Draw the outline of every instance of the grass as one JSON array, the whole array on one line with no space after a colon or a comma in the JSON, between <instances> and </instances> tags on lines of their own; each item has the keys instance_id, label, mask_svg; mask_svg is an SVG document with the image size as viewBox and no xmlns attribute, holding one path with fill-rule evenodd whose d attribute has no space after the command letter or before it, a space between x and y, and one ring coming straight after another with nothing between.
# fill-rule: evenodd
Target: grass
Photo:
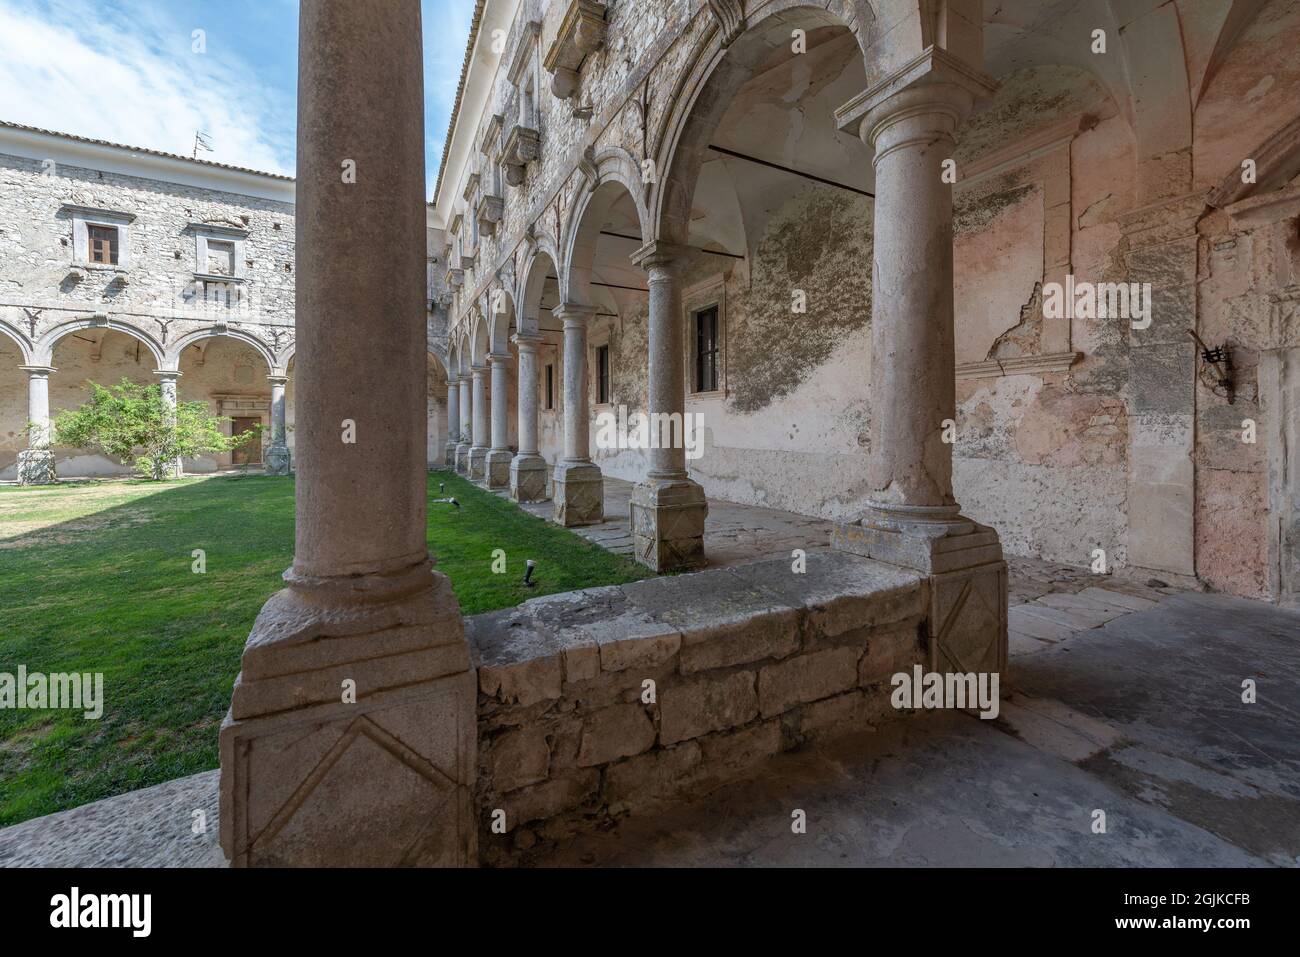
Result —
<instances>
[{"instance_id":1,"label":"grass","mask_svg":"<svg viewBox=\"0 0 1300 957\"><path fill-rule=\"evenodd\" d=\"M260 606L282 583L293 549L293 479L252 475L161 482L129 481L67 483L37 488L0 487L0 673L15 674L20 663L30 673L103 672L105 700L103 718L87 721L79 711L0 709L0 826L218 766L217 732L228 706L243 646ZM428 540L466 615L508 606L542 594L634 580L646 571L528 513L448 471L429 476L430 498L437 496L439 481L463 506L429 505ZM521 585L525 558L538 561L537 588ZM492 573L493 549L506 551L507 573ZM193 573L193 549L205 550L206 573Z\"/></svg>"}]
</instances>

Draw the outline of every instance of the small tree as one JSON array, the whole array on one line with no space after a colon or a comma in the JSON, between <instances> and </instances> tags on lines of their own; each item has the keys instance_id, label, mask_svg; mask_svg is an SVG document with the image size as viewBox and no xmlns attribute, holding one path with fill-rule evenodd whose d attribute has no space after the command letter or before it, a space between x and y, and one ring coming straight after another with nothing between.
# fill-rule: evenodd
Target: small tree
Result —
<instances>
[{"instance_id":1,"label":"small tree","mask_svg":"<svg viewBox=\"0 0 1300 957\"><path fill-rule=\"evenodd\" d=\"M226 419L212 414L202 401L177 402L174 411L165 400L160 385L144 386L124 378L117 386L105 387L91 381L91 398L78 409L61 412L54 421L55 444L84 449L94 449L123 461L130 461L142 476L156 480L168 477L178 459L195 457L201 454L227 452L239 447L259 436L259 428L234 437L225 436L220 428Z\"/></svg>"}]
</instances>

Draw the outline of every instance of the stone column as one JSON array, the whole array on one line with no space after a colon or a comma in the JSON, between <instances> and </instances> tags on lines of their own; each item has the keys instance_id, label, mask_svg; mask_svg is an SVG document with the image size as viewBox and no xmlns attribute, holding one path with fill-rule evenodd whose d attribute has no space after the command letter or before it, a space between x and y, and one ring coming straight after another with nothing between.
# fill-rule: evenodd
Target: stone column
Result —
<instances>
[{"instance_id":1,"label":"stone column","mask_svg":"<svg viewBox=\"0 0 1300 957\"><path fill-rule=\"evenodd\" d=\"M154 374L159 377L161 393L164 403L170 411L169 416L169 422L174 423L176 410L178 403L178 381L182 373L175 370L154 370ZM168 477L178 478L183 476L183 460L178 456L169 471Z\"/></svg>"},{"instance_id":2,"label":"stone column","mask_svg":"<svg viewBox=\"0 0 1300 957\"><path fill-rule=\"evenodd\" d=\"M444 448L444 468L455 468L456 460L456 451L459 435L459 387L455 380L451 380L448 385L447 392L447 438Z\"/></svg>"},{"instance_id":3,"label":"stone column","mask_svg":"<svg viewBox=\"0 0 1300 957\"><path fill-rule=\"evenodd\" d=\"M508 410L509 364L512 358L509 354L489 354L488 359L491 371L490 427L491 447L486 457L485 469L488 488L506 488L509 484L509 473L512 456L508 438Z\"/></svg>"},{"instance_id":4,"label":"stone column","mask_svg":"<svg viewBox=\"0 0 1300 957\"><path fill-rule=\"evenodd\" d=\"M931 575L931 667L936 670L1002 671L1006 660L1006 573L996 532L962 516L952 490L952 445L944 441L945 426L956 424L953 279L952 186L944 180L944 161L954 157L954 132L977 98L993 92L993 81L943 50L934 47L836 112L840 130L856 130L875 153L876 184L872 311L870 500L860 519L837 527L832 541L837 547Z\"/></svg>"},{"instance_id":5,"label":"stone column","mask_svg":"<svg viewBox=\"0 0 1300 957\"><path fill-rule=\"evenodd\" d=\"M462 373L457 380L459 397L458 407L459 413L459 426L455 460L455 467L458 473L469 475L469 455L472 444L472 429L471 418L472 410L471 377Z\"/></svg>"},{"instance_id":6,"label":"stone column","mask_svg":"<svg viewBox=\"0 0 1300 957\"><path fill-rule=\"evenodd\" d=\"M661 242L650 242L631 257L647 271L649 290L648 350L648 412L651 417L651 444L647 477L635 486L629 504L635 556L642 564L661 572L700 567L706 563L703 538L708 505L702 488L688 477L685 454L685 391L682 301L680 279L690 251Z\"/></svg>"},{"instance_id":7,"label":"stone column","mask_svg":"<svg viewBox=\"0 0 1300 957\"><path fill-rule=\"evenodd\" d=\"M519 356L518 383L518 427L519 449L510 466L510 492L512 499L521 502L541 501L546 498L547 475L547 463L538 451L538 347L543 338L535 334L520 333L513 337Z\"/></svg>"},{"instance_id":8,"label":"stone column","mask_svg":"<svg viewBox=\"0 0 1300 957\"><path fill-rule=\"evenodd\" d=\"M28 373L28 421L30 425L26 448L18 453L16 467L18 483L22 485L50 484L57 481L54 453L51 448L51 424L48 394L48 376L56 370L51 366L29 365L18 367Z\"/></svg>"},{"instance_id":9,"label":"stone column","mask_svg":"<svg viewBox=\"0 0 1300 957\"><path fill-rule=\"evenodd\" d=\"M489 449L487 391L488 370L486 366L471 366L472 388L472 445L469 451L468 477L476 482L486 478L486 460Z\"/></svg>"},{"instance_id":10,"label":"stone column","mask_svg":"<svg viewBox=\"0 0 1300 957\"><path fill-rule=\"evenodd\" d=\"M603 479L600 469L589 459L590 435L587 366L587 323L596 310L591 306L561 303L552 313L563 322L564 350L564 456L556 465L553 476L553 520L559 524L572 527L603 522Z\"/></svg>"},{"instance_id":11,"label":"stone column","mask_svg":"<svg viewBox=\"0 0 1300 957\"><path fill-rule=\"evenodd\" d=\"M265 475L289 475L291 468L291 456L286 441L286 404L285 393L288 377L284 375L269 375L268 380L271 385L271 442L264 450L263 458Z\"/></svg>"},{"instance_id":12,"label":"stone column","mask_svg":"<svg viewBox=\"0 0 1300 957\"><path fill-rule=\"evenodd\" d=\"M458 605L446 577L433 570L426 543L426 342L424 302L425 223L421 25L419 0L311 0L300 4L296 248L312 252L298 261L299 336L296 375L306 401L298 411L295 556L283 589L268 600L253 626L221 737L221 845L236 866L455 866L476 859L476 823L471 800L476 764L476 685Z\"/></svg>"}]
</instances>

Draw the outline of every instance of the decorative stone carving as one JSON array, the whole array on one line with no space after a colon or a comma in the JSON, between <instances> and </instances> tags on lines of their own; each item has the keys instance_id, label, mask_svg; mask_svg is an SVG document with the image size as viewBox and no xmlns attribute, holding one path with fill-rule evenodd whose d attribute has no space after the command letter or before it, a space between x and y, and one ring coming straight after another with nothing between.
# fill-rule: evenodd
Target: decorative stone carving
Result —
<instances>
[{"instance_id":1,"label":"decorative stone carving","mask_svg":"<svg viewBox=\"0 0 1300 957\"><path fill-rule=\"evenodd\" d=\"M722 44L725 48L742 33L745 27L745 22L743 10L743 0L708 0L709 9L718 23Z\"/></svg>"},{"instance_id":2,"label":"decorative stone carving","mask_svg":"<svg viewBox=\"0 0 1300 957\"><path fill-rule=\"evenodd\" d=\"M567 99L577 91L579 79L578 71L585 57L603 44L607 26L605 19L606 6L594 0L573 0L560 24L557 34L543 61L543 68L553 75L552 90L558 98Z\"/></svg>"},{"instance_id":3,"label":"decorative stone carving","mask_svg":"<svg viewBox=\"0 0 1300 957\"><path fill-rule=\"evenodd\" d=\"M480 182L480 173L474 172L468 178L463 193L464 200L468 203L472 202L472 198Z\"/></svg>"},{"instance_id":4,"label":"decorative stone carving","mask_svg":"<svg viewBox=\"0 0 1300 957\"><path fill-rule=\"evenodd\" d=\"M486 156L490 155L504 124L504 117L500 114L494 114L487 125L480 143L480 152Z\"/></svg>"},{"instance_id":5,"label":"decorative stone carving","mask_svg":"<svg viewBox=\"0 0 1300 957\"><path fill-rule=\"evenodd\" d=\"M485 193L480 196L476 211L479 228L482 234L490 236L495 233L497 224L502 218L504 202L502 197Z\"/></svg>"},{"instance_id":6,"label":"decorative stone carving","mask_svg":"<svg viewBox=\"0 0 1300 957\"><path fill-rule=\"evenodd\" d=\"M519 186L524 182L526 165L540 156L539 133L535 130L515 124L511 129L507 137L503 151L503 162L506 167L506 182L512 186Z\"/></svg>"},{"instance_id":7,"label":"decorative stone carving","mask_svg":"<svg viewBox=\"0 0 1300 957\"><path fill-rule=\"evenodd\" d=\"M458 288L462 287L464 283L464 269L458 266L455 267L449 266L447 270L447 278L449 285Z\"/></svg>"}]
</instances>

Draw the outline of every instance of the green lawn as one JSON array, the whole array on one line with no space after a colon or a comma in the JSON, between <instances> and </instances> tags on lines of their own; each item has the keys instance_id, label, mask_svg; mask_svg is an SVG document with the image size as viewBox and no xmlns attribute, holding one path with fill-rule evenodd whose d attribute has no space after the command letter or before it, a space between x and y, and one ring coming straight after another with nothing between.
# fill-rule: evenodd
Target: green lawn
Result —
<instances>
[{"instance_id":1,"label":"green lawn","mask_svg":"<svg viewBox=\"0 0 1300 957\"><path fill-rule=\"evenodd\" d=\"M67 483L43 488L0 487L0 671L104 673L105 708L101 720L87 720L77 711L0 709L0 826L217 766L217 731L226 711L245 639L261 605L282 583L280 576L292 559L294 480L253 475L162 482L128 481ZM647 572L445 471L429 477L430 498L437 496L440 480L463 506L429 505L428 540L440 570L448 574L465 615L506 607L541 594L634 580ZM538 587L529 589L520 582L526 558L538 560ZM507 573L492 573L492 551L506 550ZM193 549L206 552L206 574L192 572Z\"/></svg>"}]
</instances>

